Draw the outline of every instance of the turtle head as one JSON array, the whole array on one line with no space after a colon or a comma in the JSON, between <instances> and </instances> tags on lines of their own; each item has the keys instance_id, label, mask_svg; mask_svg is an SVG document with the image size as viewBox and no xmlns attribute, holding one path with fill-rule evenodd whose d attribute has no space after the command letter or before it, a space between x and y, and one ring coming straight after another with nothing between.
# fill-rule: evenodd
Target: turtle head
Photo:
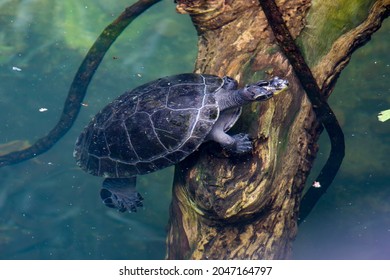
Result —
<instances>
[{"instance_id":1,"label":"turtle head","mask_svg":"<svg viewBox=\"0 0 390 280\"><path fill-rule=\"evenodd\" d=\"M279 77L275 77L268 81L262 80L254 84L246 85L243 91L243 97L249 101L263 101L267 100L273 96L283 91L287 88L289 84L287 80L281 79Z\"/></svg>"}]
</instances>

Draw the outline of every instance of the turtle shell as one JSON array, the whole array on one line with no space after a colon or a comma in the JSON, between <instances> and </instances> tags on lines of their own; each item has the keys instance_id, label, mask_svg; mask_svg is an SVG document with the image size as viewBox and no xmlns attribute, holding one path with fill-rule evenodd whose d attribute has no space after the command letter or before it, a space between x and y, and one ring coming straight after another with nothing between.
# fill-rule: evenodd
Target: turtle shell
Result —
<instances>
[{"instance_id":1,"label":"turtle shell","mask_svg":"<svg viewBox=\"0 0 390 280\"><path fill-rule=\"evenodd\" d=\"M104 108L95 116L77 139L74 153L79 167L92 174L98 176L117 178L130 177L155 171L172 165L182 160L197 149L211 130L219 115L219 110L214 94L223 84L223 80L217 76L192 74L180 74L159 79L140 86L120 96Z\"/></svg>"}]
</instances>

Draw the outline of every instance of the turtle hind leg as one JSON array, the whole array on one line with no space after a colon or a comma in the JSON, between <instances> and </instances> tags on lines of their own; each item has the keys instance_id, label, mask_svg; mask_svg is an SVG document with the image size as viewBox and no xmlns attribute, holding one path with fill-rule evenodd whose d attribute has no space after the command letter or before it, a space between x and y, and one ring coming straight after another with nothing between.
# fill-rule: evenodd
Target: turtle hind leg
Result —
<instances>
[{"instance_id":1,"label":"turtle hind leg","mask_svg":"<svg viewBox=\"0 0 390 280\"><path fill-rule=\"evenodd\" d=\"M100 196L104 204L109 207L118 209L121 212L129 211L130 212L137 212L137 207L143 207L143 202L142 204L143 199L141 195L137 192L136 187L136 177L129 178L106 178L103 182L102 188L100 192Z\"/></svg>"}]
</instances>

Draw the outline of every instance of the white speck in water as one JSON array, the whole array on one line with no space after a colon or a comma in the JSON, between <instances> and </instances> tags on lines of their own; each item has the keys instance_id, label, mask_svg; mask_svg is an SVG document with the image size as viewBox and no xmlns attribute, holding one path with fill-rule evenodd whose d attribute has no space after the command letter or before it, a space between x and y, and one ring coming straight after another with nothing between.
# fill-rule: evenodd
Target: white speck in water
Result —
<instances>
[{"instance_id":1,"label":"white speck in water","mask_svg":"<svg viewBox=\"0 0 390 280\"><path fill-rule=\"evenodd\" d=\"M321 186L320 182L318 181L314 181L312 185L312 186L316 188L320 188Z\"/></svg>"},{"instance_id":2,"label":"white speck in water","mask_svg":"<svg viewBox=\"0 0 390 280\"><path fill-rule=\"evenodd\" d=\"M40 107L39 112L45 112L49 110L46 108L41 108Z\"/></svg>"},{"instance_id":3,"label":"white speck in water","mask_svg":"<svg viewBox=\"0 0 390 280\"><path fill-rule=\"evenodd\" d=\"M18 72L22 71L22 69L18 67L14 66L12 68L13 71L18 71Z\"/></svg>"}]
</instances>

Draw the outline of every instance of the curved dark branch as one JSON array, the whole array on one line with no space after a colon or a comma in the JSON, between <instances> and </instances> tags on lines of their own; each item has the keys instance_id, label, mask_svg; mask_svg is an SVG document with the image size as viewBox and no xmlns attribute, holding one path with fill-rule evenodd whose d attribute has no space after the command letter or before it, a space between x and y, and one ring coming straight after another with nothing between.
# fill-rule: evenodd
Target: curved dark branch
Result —
<instances>
[{"instance_id":1,"label":"curved dark branch","mask_svg":"<svg viewBox=\"0 0 390 280\"><path fill-rule=\"evenodd\" d=\"M317 118L324 126L329 136L331 144L331 150L327 161L316 180L321 183L321 188L310 188L301 201L299 218L298 223L302 222L306 218L322 195L325 193L335 177L341 165L345 152L345 148L344 135L335 115L326 100L324 96L326 96L320 89L309 67L306 63L299 49L295 43L282 17L281 13L273 0L258 0L261 6L275 35L276 40L292 66L294 71L307 95L312 105Z\"/></svg>"},{"instance_id":2,"label":"curved dark branch","mask_svg":"<svg viewBox=\"0 0 390 280\"><path fill-rule=\"evenodd\" d=\"M104 56L110 47L128 25L138 16L153 5L162 0L141 0L126 8L124 12L110 24L105 28L88 52L78 70L70 87L68 95L64 105L64 108L60 119L54 128L45 136L39 139L31 146L23 150L12 152L4 155L0 157L0 167L18 163L35 157L47 151L60 139L69 131L77 117L79 112L89 84Z\"/></svg>"}]
</instances>

